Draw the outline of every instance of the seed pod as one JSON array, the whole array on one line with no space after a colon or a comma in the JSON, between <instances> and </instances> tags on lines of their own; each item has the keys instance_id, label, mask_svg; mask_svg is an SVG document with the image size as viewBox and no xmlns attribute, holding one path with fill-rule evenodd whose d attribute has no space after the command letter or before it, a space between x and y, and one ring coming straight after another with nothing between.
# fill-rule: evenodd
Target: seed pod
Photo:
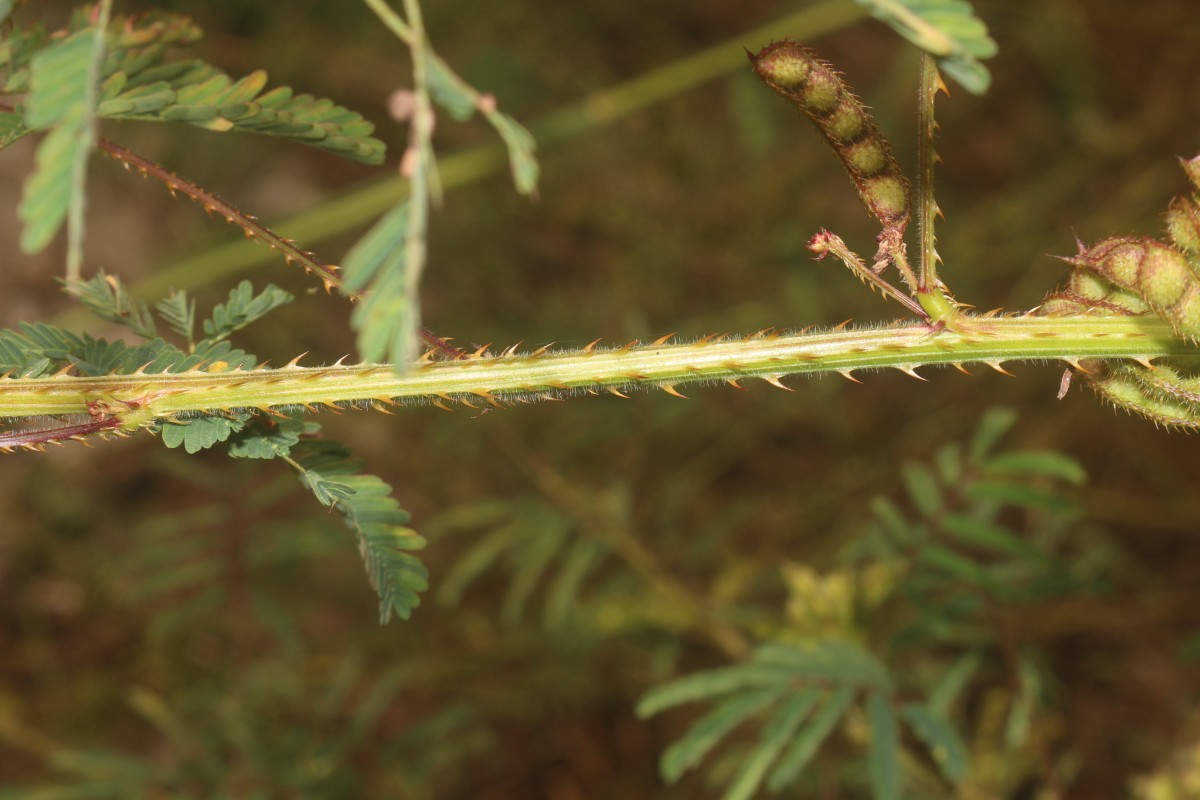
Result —
<instances>
[{"instance_id":1,"label":"seed pod","mask_svg":"<svg viewBox=\"0 0 1200 800\"><path fill-rule=\"evenodd\" d=\"M817 126L844 164L870 212L885 228L903 232L909 221L910 187L893 155L889 144L879 131L867 108L849 89L837 71L829 64L817 58L811 50L797 43L785 40L771 44L750 57L753 68L767 86L790 101Z\"/></svg>"},{"instance_id":2,"label":"seed pod","mask_svg":"<svg viewBox=\"0 0 1200 800\"><path fill-rule=\"evenodd\" d=\"M1106 312L1117 315L1134 315L1146 313L1149 309L1145 301L1137 294L1129 290L1119 288L1101 276L1087 269L1074 269L1069 277L1067 293L1087 308L1099 312Z\"/></svg>"},{"instance_id":3,"label":"seed pod","mask_svg":"<svg viewBox=\"0 0 1200 800\"><path fill-rule=\"evenodd\" d=\"M1177 333L1194 341L1200 339L1200 279L1183 253L1151 238L1113 237L1082 250L1075 257L1066 259L1071 264L1094 272L1119 288L1134 292L1144 299L1152 310L1170 323Z\"/></svg>"},{"instance_id":4,"label":"seed pod","mask_svg":"<svg viewBox=\"0 0 1200 800\"><path fill-rule=\"evenodd\" d=\"M1155 372L1139 365L1119 364L1108 367L1099 373L1084 373L1090 384L1100 396L1115 406L1147 418L1166 427L1194 429L1200 428L1200 408L1184 398L1169 396L1146 385L1144 373Z\"/></svg>"},{"instance_id":5,"label":"seed pod","mask_svg":"<svg viewBox=\"0 0 1200 800\"><path fill-rule=\"evenodd\" d=\"M1200 198L1177 197L1172 201L1166 216L1167 228L1172 241L1180 249L1194 258L1200 255Z\"/></svg>"},{"instance_id":6,"label":"seed pod","mask_svg":"<svg viewBox=\"0 0 1200 800\"><path fill-rule=\"evenodd\" d=\"M1180 159L1181 165L1195 189L1200 192L1200 155L1189 159Z\"/></svg>"}]
</instances>

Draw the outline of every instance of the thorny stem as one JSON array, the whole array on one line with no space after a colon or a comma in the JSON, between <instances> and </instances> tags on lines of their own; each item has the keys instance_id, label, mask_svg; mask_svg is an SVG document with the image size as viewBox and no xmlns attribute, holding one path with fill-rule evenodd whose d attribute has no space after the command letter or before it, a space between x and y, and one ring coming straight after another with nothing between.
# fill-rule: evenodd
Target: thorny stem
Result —
<instances>
[{"instance_id":1,"label":"thorny stem","mask_svg":"<svg viewBox=\"0 0 1200 800\"><path fill-rule=\"evenodd\" d=\"M934 137L937 127L935 116L935 99L937 91L945 88L932 55L924 50L922 54L918 100L918 164L916 205L918 216L918 233L920 252L920 275L918 289L920 293L929 293L938 288L937 267L938 255L936 251L935 216L940 212L934 196L934 175L937 157L934 147Z\"/></svg>"},{"instance_id":2,"label":"thorny stem","mask_svg":"<svg viewBox=\"0 0 1200 800\"><path fill-rule=\"evenodd\" d=\"M852 379L855 371L893 367L920 378L914 371L921 366L982 363L1002 371L1003 362L1126 358L1145 359L1196 353L1195 348L1176 337L1168 323L1153 317L973 317L961 315L953 326L936 327L922 323L782 334L768 330L743 338L708 337L693 343L665 344L666 338L644 345L635 342L620 348L551 352L548 346L528 354L476 352L463 361L420 361L399 378L390 365L329 366L185 373L0 379L0 418L88 413L101 402L126 430L180 415L244 408L268 409L353 405L383 408L383 404L425 402L438 405L499 406L578 394L623 393L640 388L657 388L679 396L678 385L761 379L785 389L779 380L787 375L840 373Z\"/></svg>"},{"instance_id":3,"label":"thorny stem","mask_svg":"<svg viewBox=\"0 0 1200 800\"><path fill-rule=\"evenodd\" d=\"M822 259L828 254L832 254L840 260L862 281L874 289L879 289L886 297L890 297L909 309L916 316L923 319L928 319L928 315L918 303L885 280L880 274L868 268L859 256L847 247L842 239L829 231L822 230L811 239L807 248L816 254L818 260Z\"/></svg>"}]
</instances>

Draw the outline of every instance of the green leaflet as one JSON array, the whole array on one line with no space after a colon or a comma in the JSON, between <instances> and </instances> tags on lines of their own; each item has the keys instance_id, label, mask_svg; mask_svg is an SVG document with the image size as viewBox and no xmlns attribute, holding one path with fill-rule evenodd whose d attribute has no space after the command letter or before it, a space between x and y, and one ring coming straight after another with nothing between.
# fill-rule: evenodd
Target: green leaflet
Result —
<instances>
[{"instance_id":1,"label":"green leaflet","mask_svg":"<svg viewBox=\"0 0 1200 800\"><path fill-rule=\"evenodd\" d=\"M963 0L855 0L874 16L887 24L909 41L935 56L940 69L973 94L982 94L988 90L991 78L989 71L978 61L995 55L998 50L996 43L988 34L986 24L975 15L971 4Z\"/></svg>"}]
</instances>

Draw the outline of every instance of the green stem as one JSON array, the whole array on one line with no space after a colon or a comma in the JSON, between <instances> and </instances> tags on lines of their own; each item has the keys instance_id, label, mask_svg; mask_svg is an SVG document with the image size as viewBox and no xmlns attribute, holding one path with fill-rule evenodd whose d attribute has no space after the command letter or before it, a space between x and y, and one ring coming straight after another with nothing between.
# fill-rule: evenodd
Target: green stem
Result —
<instances>
[{"instance_id":1,"label":"green stem","mask_svg":"<svg viewBox=\"0 0 1200 800\"><path fill-rule=\"evenodd\" d=\"M928 293L938 288L937 267L938 255L936 251L935 217L939 210L935 199L933 190L936 155L933 142L936 129L934 110L936 93L942 84L934 57L927 52L922 53L918 102L918 160L917 193L918 232L920 252L920 269L919 292Z\"/></svg>"},{"instance_id":2,"label":"green stem","mask_svg":"<svg viewBox=\"0 0 1200 800\"><path fill-rule=\"evenodd\" d=\"M513 403L583 393L616 392L657 387L678 395L677 386L699 382L730 382L757 377L777 385L783 376L894 368L910 373L921 366L984 363L998 368L1002 362L1123 358L1148 359L1171 355L1195 354L1195 348L1176 338L1167 322L1151 317L961 317L953 325L938 329L922 323L789 334L762 333L735 339L719 337L686 344L631 344L622 348L498 355L479 354L462 361L419 362L402 378L388 365L293 367L247 371L120 375L97 377L8 378L0 381L0 418L93 413L99 404L127 429L180 413L242 408L271 408L355 403L458 402L471 406Z\"/></svg>"},{"instance_id":3,"label":"green stem","mask_svg":"<svg viewBox=\"0 0 1200 800\"><path fill-rule=\"evenodd\" d=\"M364 0L365 3L376 15L397 37L410 46L414 44L414 35L412 27L407 23L383 0Z\"/></svg>"}]
</instances>

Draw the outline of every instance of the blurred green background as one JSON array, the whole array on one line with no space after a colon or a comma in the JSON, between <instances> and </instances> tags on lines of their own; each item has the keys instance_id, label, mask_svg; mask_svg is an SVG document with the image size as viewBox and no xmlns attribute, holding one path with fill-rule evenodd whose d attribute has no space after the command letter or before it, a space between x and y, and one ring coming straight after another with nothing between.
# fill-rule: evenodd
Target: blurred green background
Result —
<instances>
[{"instance_id":1,"label":"blurred green background","mask_svg":"<svg viewBox=\"0 0 1200 800\"><path fill-rule=\"evenodd\" d=\"M413 620L381 629L351 536L280 466L168 451L149 436L0 460L0 797L119 797L130 786L174 780L168 797L624 798L708 796L703 775L663 788L655 762L687 718L635 719L637 696L677 671L725 664L734 650L707 622L716 609L750 637L787 603L778 567L786 561L823 565L867 524L870 497L897 493L899 465L967 435L984 411L999 404L1020 410L1014 443L1072 455L1091 476L1077 497L1089 546L1105 553L1107 592L1033 607L1008 622L1055 674L1028 758L1004 789L978 790L977 797L1115 797L1196 734L1200 663L1200 451L1195 440L1110 411L1079 387L1056 401L1061 366L1018 364L1012 377L927 370L925 384L895 373L789 382L797 390L694 388L686 401L660 393L534 405L480 415L410 407L396 416L323 414L319 421L389 483L428 539L432 589ZM900 313L831 262L813 263L803 245L822 226L871 253L875 231L838 163L809 124L758 84L735 48L723 68L697 84L686 70L669 74L662 99L605 122L614 94L552 128L541 149L543 179L534 202L516 196L503 166L464 179L435 214L423 303L425 324L463 346L591 342L892 319ZM976 1L1000 48L986 97L956 91L938 102L942 273L959 298L983 308L1031 308L1066 274L1056 255L1109 234L1161 233L1161 213L1186 184L1174 157L1200 154L1200 12L1190 0ZM794 30L846 73L908 165L914 165L916 52L848 1L611 0L603 3L465 0L426 4L426 24L436 49L469 81L526 124L716 45L763 46L745 32L799 11L820 35ZM394 173L406 131L385 116L386 96L409 81L408 55L358 2L118 1L120 13L160 8L192 14L208 33L195 53L236 75L264 66L276 82L330 97L376 120L391 157L379 171L269 138L223 136L191 128L109 125L103 134L183 174L272 225ZM168 275L215 303L238 271L187 260L239 239L240 233L98 156L91 167L88 260L136 284ZM346 305L311 288L299 272L267 257L237 273L303 294L240 341L275 364L307 350L314 364L353 352ZM33 148L26 141L0 154L0 237L8 243L0 326L70 313L53 280L62 272L62 243L35 258L18 254L16 207ZM513 549L564 540L594 541L594 569L575 594L562 587L555 566L524 584L500 563L468 583L463 559L483 540ZM440 120L436 143L443 158L494 143L486 125ZM372 220L364 217L349 231L315 240L289 229L304 247L335 263ZM23 12L57 24L70 5L42 0ZM836 752L804 797L835 784Z\"/></svg>"}]
</instances>

